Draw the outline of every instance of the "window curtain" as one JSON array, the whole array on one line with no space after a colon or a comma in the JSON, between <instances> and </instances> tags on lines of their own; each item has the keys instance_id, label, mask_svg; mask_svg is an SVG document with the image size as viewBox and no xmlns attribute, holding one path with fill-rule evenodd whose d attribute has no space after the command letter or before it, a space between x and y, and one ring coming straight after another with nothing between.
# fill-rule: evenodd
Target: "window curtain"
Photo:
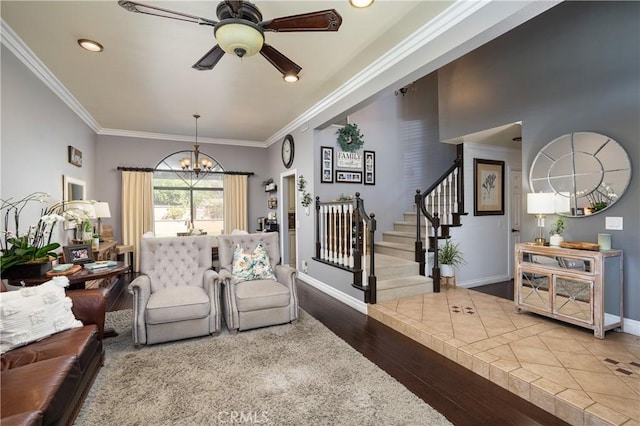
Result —
<instances>
[{"instance_id":1,"label":"window curtain","mask_svg":"<svg viewBox=\"0 0 640 426\"><path fill-rule=\"evenodd\" d=\"M122 171L122 225L123 245L134 245L134 254L135 264L133 265L135 272L139 271L139 255L140 240L143 234L153 230L154 223L153 210L153 173L149 172Z\"/></svg>"},{"instance_id":2,"label":"window curtain","mask_svg":"<svg viewBox=\"0 0 640 426\"><path fill-rule=\"evenodd\" d=\"M247 212L247 189L248 175L230 175L224 174L224 232L228 234L237 229L247 231L248 233Z\"/></svg>"}]
</instances>

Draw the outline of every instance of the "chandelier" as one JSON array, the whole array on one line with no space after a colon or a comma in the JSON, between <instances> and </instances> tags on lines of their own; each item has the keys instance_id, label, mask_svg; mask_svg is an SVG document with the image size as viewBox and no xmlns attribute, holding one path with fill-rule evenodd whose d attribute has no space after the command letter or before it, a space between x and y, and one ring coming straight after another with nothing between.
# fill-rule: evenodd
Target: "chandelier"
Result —
<instances>
[{"instance_id":1,"label":"chandelier","mask_svg":"<svg viewBox=\"0 0 640 426\"><path fill-rule=\"evenodd\" d=\"M202 171L206 173L211 171L213 166L213 161L207 158L200 159L200 154L198 140L198 120L201 116L197 114L192 115L196 121L196 126L195 141L193 155L193 166L190 158L182 158L179 162L181 168L185 171L189 171L194 172L197 178Z\"/></svg>"}]
</instances>

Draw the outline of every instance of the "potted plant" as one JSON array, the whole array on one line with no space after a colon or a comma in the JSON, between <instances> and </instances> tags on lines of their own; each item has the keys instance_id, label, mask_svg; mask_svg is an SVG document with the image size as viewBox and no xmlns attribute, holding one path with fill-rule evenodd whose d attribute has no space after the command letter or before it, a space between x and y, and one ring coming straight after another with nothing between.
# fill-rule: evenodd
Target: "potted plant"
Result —
<instances>
[{"instance_id":1,"label":"potted plant","mask_svg":"<svg viewBox=\"0 0 640 426\"><path fill-rule=\"evenodd\" d=\"M451 277L455 275L455 268L462 265L466 264L462 253L459 248L459 244L453 242L449 237L438 251L438 258L440 266L441 277Z\"/></svg>"},{"instance_id":2,"label":"potted plant","mask_svg":"<svg viewBox=\"0 0 640 426\"><path fill-rule=\"evenodd\" d=\"M563 236L561 235L565 228L565 224L563 216L559 216L557 220L551 225L549 242L551 246L559 246L564 240Z\"/></svg>"},{"instance_id":3,"label":"potted plant","mask_svg":"<svg viewBox=\"0 0 640 426\"><path fill-rule=\"evenodd\" d=\"M262 182L262 184L265 188L265 192L271 192L276 190L276 186L273 178L269 178Z\"/></svg>"}]
</instances>

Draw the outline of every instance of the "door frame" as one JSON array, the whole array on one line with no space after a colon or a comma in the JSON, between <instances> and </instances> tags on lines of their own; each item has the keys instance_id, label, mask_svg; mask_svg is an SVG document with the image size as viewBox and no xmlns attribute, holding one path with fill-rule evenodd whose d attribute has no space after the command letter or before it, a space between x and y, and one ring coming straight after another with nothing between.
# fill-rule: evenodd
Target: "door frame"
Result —
<instances>
[{"instance_id":1,"label":"door frame","mask_svg":"<svg viewBox=\"0 0 640 426\"><path fill-rule=\"evenodd\" d=\"M524 188L522 170L520 166L516 167L510 165L508 168L508 181L509 185L508 198L508 217L507 221L508 245L508 273L509 279L513 279L515 275L515 255L514 257L515 244L520 241L522 226L522 221L523 217L522 212L522 207L520 207L520 228L517 236L514 236L514 232L511 230L515 229L515 225L513 222L513 208L514 206L513 181L515 173L520 173L520 198L517 202L522 206L522 196Z\"/></svg>"},{"instance_id":2,"label":"door frame","mask_svg":"<svg viewBox=\"0 0 640 426\"><path fill-rule=\"evenodd\" d=\"M288 247L289 238L288 211L289 182L288 177L293 176L292 184L294 185L295 208L296 222L298 221L298 197L299 195L296 187L297 183L297 169L289 169L280 174L279 214L281 219L280 234L280 248L281 264L287 264L289 257L284 255L289 253L284 247ZM298 261L298 236L296 232L296 242L295 246L296 252L296 264ZM297 265L289 265L291 266L297 269Z\"/></svg>"}]
</instances>

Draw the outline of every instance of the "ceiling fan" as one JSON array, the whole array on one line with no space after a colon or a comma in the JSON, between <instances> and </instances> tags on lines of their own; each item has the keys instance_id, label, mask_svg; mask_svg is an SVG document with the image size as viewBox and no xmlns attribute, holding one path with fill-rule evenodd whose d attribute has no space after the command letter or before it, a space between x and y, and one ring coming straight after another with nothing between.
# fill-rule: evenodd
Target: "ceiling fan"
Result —
<instances>
[{"instance_id":1,"label":"ceiling fan","mask_svg":"<svg viewBox=\"0 0 640 426\"><path fill-rule=\"evenodd\" d=\"M219 61L225 52L242 58L254 55L258 52L283 74L285 81L293 82L297 80L301 67L274 48L264 42L264 32L337 31L342 23L342 17L333 9L295 15L262 21L262 14L256 6L248 1L236 0L226 0L219 3L216 10L218 21L126 0L119 0L117 4L129 11L195 23L199 25L205 25L214 27L214 35L218 43L191 67L197 70L211 70Z\"/></svg>"}]
</instances>

